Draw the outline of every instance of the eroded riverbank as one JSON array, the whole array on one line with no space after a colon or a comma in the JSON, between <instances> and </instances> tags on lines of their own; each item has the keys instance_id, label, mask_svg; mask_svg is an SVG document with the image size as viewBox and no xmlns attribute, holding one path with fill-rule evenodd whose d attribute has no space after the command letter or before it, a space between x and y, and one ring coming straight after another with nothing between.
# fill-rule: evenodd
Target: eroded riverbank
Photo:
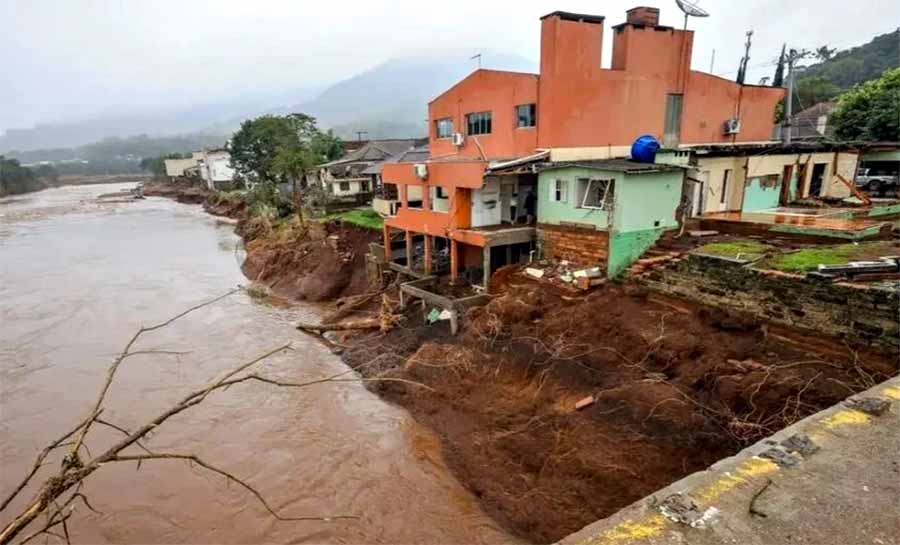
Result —
<instances>
[{"instance_id":1,"label":"eroded riverbank","mask_svg":"<svg viewBox=\"0 0 900 545\"><path fill-rule=\"evenodd\" d=\"M374 543L498 543L513 539L483 513L474 497L458 483L443 463L439 441L400 409L387 404L357 383L343 383L298 392L253 385L232 388L179 417L152 437L151 446L161 450L192 451L254 484L280 510L289 515L354 514L359 521L282 523L269 516L252 497L224 480L175 461L104 468L89 479L86 490L100 515L80 509L70 527L74 543L236 543L261 542ZM4 281L0 286L0 369L2 396L0 407L0 489L4 494L32 461L36 451L89 409L109 361L138 326L157 321L246 281L241 272L242 248L231 223L223 223L198 208L153 198L126 204L96 204L93 196L119 188L98 186L55 189L0 203L0 250ZM107 417L125 427L136 425L218 373L286 341L294 343L295 351L266 362L265 372L290 380L314 379L347 370L340 360L293 328L294 321L315 319L317 310L306 305L274 309L240 293L147 338L145 348L191 352L178 357L136 356L124 366L114 385ZM101 433L87 444L93 449L112 437Z\"/></svg>"}]
</instances>

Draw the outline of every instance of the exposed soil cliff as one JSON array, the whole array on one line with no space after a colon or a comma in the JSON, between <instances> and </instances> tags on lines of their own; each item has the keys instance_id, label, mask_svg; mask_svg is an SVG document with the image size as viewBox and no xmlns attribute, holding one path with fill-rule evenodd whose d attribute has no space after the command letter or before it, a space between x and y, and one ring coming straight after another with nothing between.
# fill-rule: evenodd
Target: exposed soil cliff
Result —
<instances>
[{"instance_id":1,"label":"exposed soil cliff","mask_svg":"<svg viewBox=\"0 0 900 545\"><path fill-rule=\"evenodd\" d=\"M391 377L422 383L426 388L405 382L369 382L380 395L401 405L440 435L447 463L497 521L525 539L541 543L552 542L742 448L803 417L835 403L897 372L897 364L882 356L855 352L832 340L801 337L703 308L611 284L583 299L570 298L530 283L514 283L485 307L470 310L458 338L449 337L447 325L422 326L421 311L415 304L406 323L385 334L375 333L352 340L344 359L367 377ZM595 402L578 411L575 404L591 395Z\"/></svg>"},{"instance_id":2,"label":"exposed soil cliff","mask_svg":"<svg viewBox=\"0 0 900 545\"><path fill-rule=\"evenodd\" d=\"M369 242L378 239L377 232L336 222L299 221L296 217L273 223L249 217L247 204L243 201L216 198L215 194L186 180L179 180L172 183L150 183L145 186L145 195L160 196L191 204L202 204L208 213L238 220L236 231L244 240L247 257L242 268L248 279L268 286L278 296L290 299L319 302L365 292L367 287L365 260Z\"/></svg>"}]
</instances>

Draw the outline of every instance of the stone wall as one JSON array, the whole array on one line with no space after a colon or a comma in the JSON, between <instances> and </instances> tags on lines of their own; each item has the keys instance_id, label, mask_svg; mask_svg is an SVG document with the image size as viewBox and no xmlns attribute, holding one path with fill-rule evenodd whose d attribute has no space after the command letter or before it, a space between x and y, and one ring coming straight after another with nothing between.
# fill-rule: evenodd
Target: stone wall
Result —
<instances>
[{"instance_id":1,"label":"stone wall","mask_svg":"<svg viewBox=\"0 0 900 545\"><path fill-rule=\"evenodd\" d=\"M606 263L608 252L608 232L576 227L539 224L537 228L537 237L541 250L541 255L545 258L557 260L566 260L574 264L586 266L592 266Z\"/></svg>"},{"instance_id":2,"label":"stone wall","mask_svg":"<svg viewBox=\"0 0 900 545\"><path fill-rule=\"evenodd\" d=\"M755 270L740 262L709 256L691 255L676 264L654 270L635 280L652 290L751 315L761 319L836 336L855 344L866 345L883 352L900 354L900 291L857 284L824 282L778 272Z\"/></svg>"}]
</instances>

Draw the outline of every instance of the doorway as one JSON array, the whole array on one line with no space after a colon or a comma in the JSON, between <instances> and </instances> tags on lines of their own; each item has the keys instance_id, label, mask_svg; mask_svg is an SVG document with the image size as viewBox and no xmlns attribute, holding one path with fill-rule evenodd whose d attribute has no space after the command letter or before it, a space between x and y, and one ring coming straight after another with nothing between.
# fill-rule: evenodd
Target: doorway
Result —
<instances>
[{"instance_id":1,"label":"doorway","mask_svg":"<svg viewBox=\"0 0 900 545\"><path fill-rule=\"evenodd\" d=\"M693 183L692 200L690 217L699 217L705 212L706 194L708 186L709 176L709 171L704 171L699 173L697 178L691 180Z\"/></svg>"},{"instance_id":2,"label":"doorway","mask_svg":"<svg viewBox=\"0 0 900 545\"><path fill-rule=\"evenodd\" d=\"M726 169L723 174L719 195L715 205L718 212L723 212L728 210L728 193L731 181L732 169Z\"/></svg>"},{"instance_id":3,"label":"doorway","mask_svg":"<svg viewBox=\"0 0 900 545\"><path fill-rule=\"evenodd\" d=\"M809 196L812 197L817 197L821 195L825 171L827 167L827 163L816 163L813 167L810 183Z\"/></svg>"},{"instance_id":4,"label":"doorway","mask_svg":"<svg viewBox=\"0 0 900 545\"><path fill-rule=\"evenodd\" d=\"M793 165L785 165L783 169L781 191L779 201L780 205L785 206L789 204L794 197L795 191L792 191L792 185Z\"/></svg>"}]
</instances>

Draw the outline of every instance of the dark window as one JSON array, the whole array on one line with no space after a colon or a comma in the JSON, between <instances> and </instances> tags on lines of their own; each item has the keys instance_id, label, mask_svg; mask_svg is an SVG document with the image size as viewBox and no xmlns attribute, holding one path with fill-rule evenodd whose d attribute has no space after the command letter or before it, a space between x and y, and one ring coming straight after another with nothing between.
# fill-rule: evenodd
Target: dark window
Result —
<instances>
[{"instance_id":1,"label":"dark window","mask_svg":"<svg viewBox=\"0 0 900 545\"><path fill-rule=\"evenodd\" d=\"M349 182L339 182L339 187L341 191L348 191L350 190L350 186Z\"/></svg>"},{"instance_id":2,"label":"dark window","mask_svg":"<svg viewBox=\"0 0 900 545\"><path fill-rule=\"evenodd\" d=\"M435 194L436 198L441 199L446 199L449 197L448 196L444 187L440 186L436 186L435 189Z\"/></svg>"},{"instance_id":3,"label":"dark window","mask_svg":"<svg viewBox=\"0 0 900 545\"><path fill-rule=\"evenodd\" d=\"M369 190L369 181L365 180L364 180L360 182L360 188L361 192L368 192Z\"/></svg>"},{"instance_id":4,"label":"dark window","mask_svg":"<svg viewBox=\"0 0 900 545\"><path fill-rule=\"evenodd\" d=\"M436 134L437 138L448 138L452 136L453 130L453 123L452 119L448 118L443 118L435 121L436 130Z\"/></svg>"},{"instance_id":5,"label":"dark window","mask_svg":"<svg viewBox=\"0 0 900 545\"><path fill-rule=\"evenodd\" d=\"M480 112L468 114L466 117L467 123L467 135L473 135L490 134L492 131L492 115L490 111L486 112Z\"/></svg>"},{"instance_id":6,"label":"dark window","mask_svg":"<svg viewBox=\"0 0 900 545\"><path fill-rule=\"evenodd\" d=\"M536 126L536 104L524 104L516 107L517 121L517 127L520 128L532 127Z\"/></svg>"}]
</instances>

